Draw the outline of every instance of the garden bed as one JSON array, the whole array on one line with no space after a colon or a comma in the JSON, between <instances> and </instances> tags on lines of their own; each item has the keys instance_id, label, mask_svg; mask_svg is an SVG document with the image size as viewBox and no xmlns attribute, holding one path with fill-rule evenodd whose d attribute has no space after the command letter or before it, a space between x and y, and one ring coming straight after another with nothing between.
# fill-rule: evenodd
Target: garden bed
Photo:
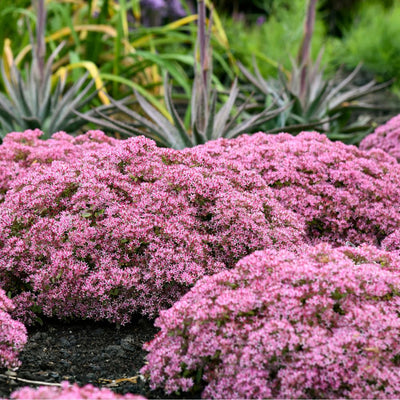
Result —
<instances>
[{"instance_id":1,"label":"garden bed","mask_svg":"<svg viewBox=\"0 0 400 400\"><path fill-rule=\"evenodd\" d=\"M45 320L43 326L39 325L28 329L28 341L19 358L22 363L12 379L7 377L3 369L0 374L0 398L8 398L12 392L19 388L26 386L37 387L39 383L48 384L58 384L64 380L83 386L89 384L100 387L106 387L119 394L134 393L140 394L148 398L184 398L179 396L167 395L161 390L151 391L148 384L140 377L140 370L144 365L147 352L142 349L142 345L153 338L158 329L154 327L153 321L139 317L130 324L119 328L114 324L83 321L65 322L52 319Z\"/></svg>"},{"instance_id":2,"label":"garden bed","mask_svg":"<svg viewBox=\"0 0 400 400\"><path fill-rule=\"evenodd\" d=\"M0 398L7 398L16 388L43 384L59 386L64 380L82 386L92 384L123 395L131 393L151 398L228 398L232 397L257 398L373 397L396 398L400 351L392 341L400 327L397 310L400 293L398 239L400 224L400 170L395 158L380 150L368 152L326 138L315 132L304 132L296 136L258 133L231 140L222 139L182 151L160 148L144 137L116 141L95 130L76 138L60 133L43 142L40 130L10 134L1 147L3 196L0 206L0 271L6 324L19 326L19 335L11 335L0 353L5 368L0 370ZM12 320L20 320L28 326L28 343L16 358L26 339L23 325ZM291 337L275 340L274 334L291 331ZM374 371L386 371L374 379ZM5 297L5 292L12 296L13 304ZM396 118L386 124L393 128Z\"/></svg>"}]
</instances>

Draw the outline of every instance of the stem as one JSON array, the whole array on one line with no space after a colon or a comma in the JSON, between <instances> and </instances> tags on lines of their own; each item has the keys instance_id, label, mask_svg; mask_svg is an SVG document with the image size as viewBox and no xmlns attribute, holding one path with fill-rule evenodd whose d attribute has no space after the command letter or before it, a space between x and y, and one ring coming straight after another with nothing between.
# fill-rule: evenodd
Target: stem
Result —
<instances>
[{"instance_id":1,"label":"stem","mask_svg":"<svg viewBox=\"0 0 400 400\"><path fill-rule=\"evenodd\" d=\"M311 42L314 30L315 21L316 13L316 5L318 0L309 0L307 8L307 14L305 23L304 28L304 34L301 46L297 58L298 63L301 67L300 88L300 92L299 96L302 101L304 97L306 90L306 81L309 59L310 61L310 56Z\"/></svg>"},{"instance_id":2,"label":"stem","mask_svg":"<svg viewBox=\"0 0 400 400\"><path fill-rule=\"evenodd\" d=\"M201 74L203 79L203 83L206 94L207 92L207 73L208 67L206 64L206 53L207 49L206 40L206 8L204 0L198 0L198 36L199 40L200 62Z\"/></svg>"},{"instance_id":3,"label":"stem","mask_svg":"<svg viewBox=\"0 0 400 400\"><path fill-rule=\"evenodd\" d=\"M36 36L36 56L38 65L38 69L41 83L43 82L44 76L45 55L46 51L45 46L45 35L46 13L45 0L37 0L37 13Z\"/></svg>"}]
</instances>

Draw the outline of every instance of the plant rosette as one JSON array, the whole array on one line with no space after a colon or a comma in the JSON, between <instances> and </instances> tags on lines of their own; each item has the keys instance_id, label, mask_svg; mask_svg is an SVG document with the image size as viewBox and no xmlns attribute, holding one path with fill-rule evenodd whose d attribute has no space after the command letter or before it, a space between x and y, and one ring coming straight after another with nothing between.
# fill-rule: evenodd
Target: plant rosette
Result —
<instances>
[{"instance_id":1,"label":"plant rosette","mask_svg":"<svg viewBox=\"0 0 400 400\"><path fill-rule=\"evenodd\" d=\"M326 243L305 248L300 252L270 250L258 251L240 261L234 269L204 278L169 310L162 311L155 324L161 330L153 340L145 345L148 363L141 371L150 381L152 388L161 387L168 393L201 390L204 398L400 398L400 345L398 339L400 332L400 276L399 271L400 259L396 254L379 250L372 246L334 248Z\"/></svg>"}]
</instances>

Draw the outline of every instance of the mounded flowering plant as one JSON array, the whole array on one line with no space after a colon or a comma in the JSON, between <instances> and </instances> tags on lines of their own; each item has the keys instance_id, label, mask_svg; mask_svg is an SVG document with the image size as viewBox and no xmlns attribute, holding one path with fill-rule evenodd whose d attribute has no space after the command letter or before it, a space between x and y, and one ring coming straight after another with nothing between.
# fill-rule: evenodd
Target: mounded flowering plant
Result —
<instances>
[{"instance_id":1,"label":"mounded flowering plant","mask_svg":"<svg viewBox=\"0 0 400 400\"><path fill-rule=\"evenodd\" d=\"M363 139L360 144L360 149L365 150L381 149L388 153L399 161L400 161L400 115L397 115L389 120L387 123L376 128L374 132Z\"/></svg>"},{"instance_id":2,"label":"mounded flowering plant","mask_svg":"<svg viewBox=\"0 0 400 400\"><path fill-rule=\"evenodd\" d=\"M0 288L0 368L13 368L19 366L18 354L24 346L27 340L26 328L23 324L12 319L9 313L15 308L12 302L6 295L5 291Z\"/></svg>"},{"instance_id":3,"label":"mounded flowering plant","mask_svg":"<svg viewBox=\"0 0 400 400\"><path fill-rule=\"evenodd\" d=\"M262 133L247 135L231 140L220 139L186 151L196 152L198 156L204 153L204 164L211 160L214 164L235 165L239 168L256 171L274 191L277 198L283 205L305 218L309 237L313 239L323 239L334 243L343 244L350 242L354 244L368 243L378 244L388 235L400 226L400 168L394 159L382 151L366 152L360 150L356 147L330 141L326 136L313 132L304 132L295 137L288 134L269 135Z\"/></svg>"},{"instance_id":4,"label":"mounded flowering plant","mask_svg":"<svg viewBox=\"0 0 400 400\"><path fill-rule=\"evenodd\" d=\"M73 137L63 132L55 133L50 139L46 140L40 138L45 135L38 128L36 130L27 130L23 132L14 132L7 134L0 146L0 203L4 201L4 197L10 186L13 179L22 174L24 174L26 170L39 164L44 165L49 165L55 160L64 160L75 159L84 152L93 151L97 151L105 147L115 145L117 140L106 136L102 131L90 131L83 135Z\"/></svg>"},{"instance_id":5,"label":"mounded flowering plant","mask_svg":"<svg viewBox=\"0 0 400 400\"><path fill-rule=\"evenodd\" d=\"M152 387L163 387L167 393L202 389L203 398L400 398L400 386L400 258L393 253L383 251L371 246L334 248L327 244L320 244L314 247L304 247L301 252L269 250L256 252L240 261L234 269L205 277L170 309L161 312L155 324L162 329L155 338L144 347L150 352L147 357L148 363L141 372L150 378Z\"/></svg>"},{"instance_id":6,"label":"mounded flowering plant","mask_svg":"<svg viewBox=\"0 0 400 400\"><path fill-rule=\"evenodd\" d=\"M105 388L97 388L90 384L80 387L76 384L70 385L68 381L63 381L60 387L41 386L37 388L24 387L24 388L17 390L12 393L10 398L13 400L81 400L85 399L96 400L118 400L122 399L129 400L145 400L144 396L130 394L130 393L123 395L116 394L109 389Z\"/></svg>"},{"instance_id":7,"label":"mounded flowering plant","mask_svg":"<svg viewBox=\"0 0 400 400\"><path fill-rule=\"evenodd\" d=\"M399 229L395 231L385 239L382 243L382 248L388 251L392 251L397 252L400 254L400 229Z\"/></svg>"},{"instance_id":8,"label":"mounded flowering plant","mask_svg":"<svg viewBox=\"0 0 400 400\"><path fill-rule=\"evenodd\" d=\"M123 323L129 321L133 313L138 311L154 317L161 309L169 307L203 276L233 267L238 260L258 249L295 247L304 240L304 225L296 215L283 207L274 199L272 191L258 174L247 171L242 172L223 166L203 166L196 156L169 149L158 149L154 142L143 137L127 139L96 153L91 151L84 157L80 156L75 160L55 161L49 166L38 166L15 179L0 208L0 283L13 294L21 320L30 323L37 311L49 316L103 319Z\"/></svg>"}]
</instances>

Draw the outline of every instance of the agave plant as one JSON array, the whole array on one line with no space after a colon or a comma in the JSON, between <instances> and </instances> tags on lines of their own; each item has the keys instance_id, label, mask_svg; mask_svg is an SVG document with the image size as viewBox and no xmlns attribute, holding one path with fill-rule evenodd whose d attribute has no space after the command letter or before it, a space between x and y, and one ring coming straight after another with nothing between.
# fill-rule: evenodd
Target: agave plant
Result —
<instances>
[{"instance_id":1,"label":"agave plant","mask_svg":"<svg viewBox=\"0 0 400 400\"><path fill-rule=\"evenodd\" d=\"M277 79L264 79L257 65L253 60L254 75L239 62L239 67L244 76L256 90L261 107L272 97L281 106L288 106L275 121L275 126L269 132L277 132L283 130L294 133L309 129L317 129L325 133L332 139L338 139L353 143L359 142L371 129L369 117L361 117L356 121L350 123L351 114L355 110L368 110L377 108L362 100L366 96L387 87L391 82L377 84L373 80L361 86L355 86L353 82L361 67L360 65L344 79L340 79L338 74L330 79L325 79L321 66L322 50L313 63L310 56L310 46L313 33L317 0L310 0L307 7L307 13L302 43L296 60L292 60L292 69L289 75L280 70Z\"/></svg>"},{"instance_id":2,"label":"agave plant","mask_svg":"<svg viewBox=\"0 0 400 400\"><path fill-rule=\"evenodd\" d=\"M287 106L278 109L274 103L256 115L251 116L245 113L249 99L236 108L239 90L235 79L225 103L221 107L217 107L218 94L216 90L211 88L212 66L212 59L210 42L212 18L212 8L209 18L208 31L206 27L206 10L204 0L198 0L198 33L195 56L199 48L199 64L195 63L195 74L191 97L191 102L186 111L190 121L186 124L174 105L172 97L172 88L168 83L168 79L165 77L164 92L165 101L170 118L165 117L153 106L144 99L139 93L135 92L139 104L146 115L146 117L120 103L110 99L111 103L123 116L128 118L130 122L110 118L99 110L93 112L85 116L78 113L78 115L103 128L127 136L144 135L153 139L161 146L179 149L195 146L221 137L232 138L246 132L254 131L258 126L275 117Z\"/></svg>"},{"instance_id":3,"label":"agave plant","mask_svg":"<svg viewBox=\"0 0 400 400\"><path fill-rule=\"evenodd\" d=\"M88 122L84 119L76 115L74 111L78 110L82 111L94 98L97 94L97 90L92 90L94 81L87 82L87 74L82 77L70 87L66 86L65 80L59 78L54 85L52 71L54 62L62 47L63 42L53 51L46 62L45 57L45 44L44 31L46 16L46 10L43 0L39 0L37 12L36 43L31 32L32 58L31 65L26 67L24 76L14 63L5 64L2 60L0 64L2 78L6 93L0 93L0 141L8 132L39 128L45 133L44 138L49 137L53 133L61 130L74 133ZM107 114L113 108L109 106L102 106L98 109Z\"/></svg>"}]
</instances>

